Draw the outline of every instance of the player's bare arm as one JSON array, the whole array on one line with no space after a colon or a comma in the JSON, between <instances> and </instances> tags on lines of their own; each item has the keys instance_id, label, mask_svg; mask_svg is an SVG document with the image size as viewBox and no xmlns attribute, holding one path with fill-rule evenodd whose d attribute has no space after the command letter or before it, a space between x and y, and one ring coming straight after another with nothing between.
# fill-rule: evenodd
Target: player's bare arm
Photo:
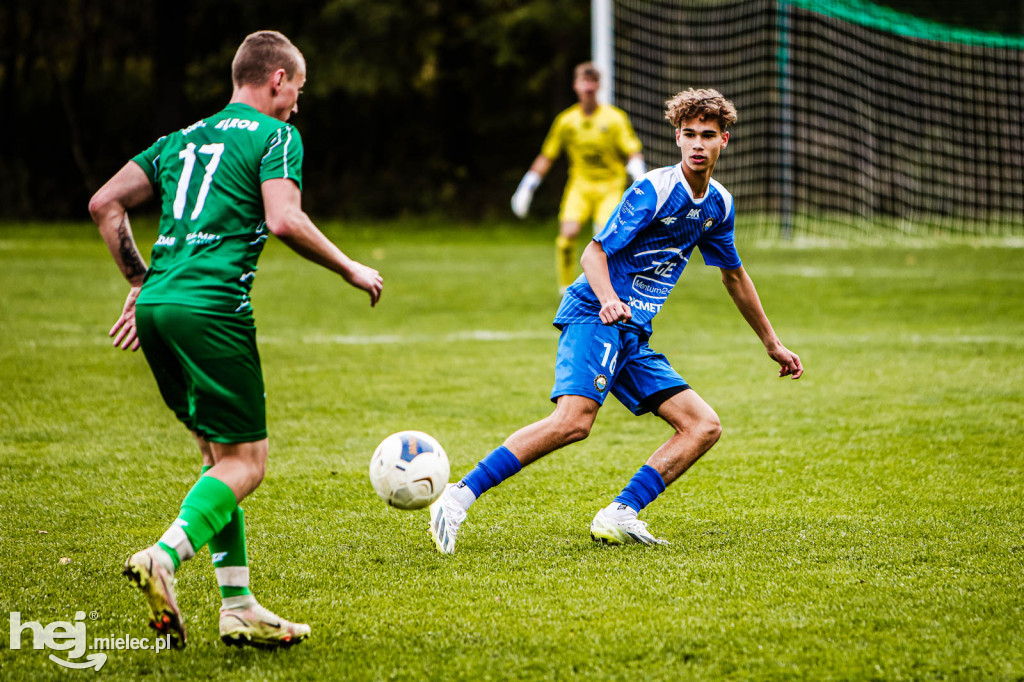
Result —
<instances>
[{"instance_id":1,"label":"player's bare arm","mask_svg":"<svg viewBox=\"0 0 1024 682\"><path fill-rule=\"evenodd\" d=\"M147 269L134 240L126 210L149 200L153 195L152 185L142 169L135 162L129 162L98 190L89 203L89 210L109 250L122 273L132 286L141 286Z\"/></svg>"},{"instance_id":2,"label":"player's bare arm","mask_svg":"<svg viewBox=\"0 0 1024 682\"><path fill-rule=\"evenodd\" d=\"M131 286L120 316L109 331L109 336L113 338L113 345L123 350L137 351L140 346L137 336L135 321L135 301L138 296L147 268L135 242L126 210L145 202L153 196L153 187L142 170L135 162L129 162L92 197L89 206L90 212L117 265Z\"/></svg>"},{"instance_id":3,"label":"player's bare arm","mask_svg":"<svg viewBox=\"0 0 1024 682\"><path fill-rule=\"evenodd\" d=\"M741 266L735 269L722 269L722 281L740 312L762 342L769 356L780 365L779 377L790 376L795 380L803 374L803 368L798 356L783 345L775 333L765 313L753 283L744 268Z\"/></svg>"},{"instance_id":4,"label":"player's bare arm","mask_svg":"<svg viewBox=\"0 0 1024 682\"><path fill-rule=\"evenodd\" d=\"M581 258L581 265L591 287L601 304L599 316L603 324L610 325L620 321L628 321L633 316L630 307L619 298L612 285L608 269L607 257L600 243L592 240L585 249Z\"/></svg>"},{"instance_id":5,"label":"player's bare arm","mask_svg":"<svg viewBox=\"0 0 1024 682\"><path fill-rule=\"evenodd\" d=\"M382 293L383 280L379 272L348 257L319 230L301 207L301 193L297 185L290 179L277 178L265 181L261 187L268 229L298 254L340 275L351 285L367 292L370 296L371 306L375 306Z\"/></svg>"}]
</instances>

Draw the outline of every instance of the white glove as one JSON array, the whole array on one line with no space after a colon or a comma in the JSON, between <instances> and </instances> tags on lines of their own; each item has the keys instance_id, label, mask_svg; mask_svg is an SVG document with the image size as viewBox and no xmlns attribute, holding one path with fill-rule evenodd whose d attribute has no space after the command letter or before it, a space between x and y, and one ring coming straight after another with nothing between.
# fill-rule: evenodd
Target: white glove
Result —
<instances>
[{"instance_id":1,"label":"white glove","mask_svg":"<svg viewBox=\"0 0 1024 682\"><path fill-rule=\"evenodd\" d=\"M525 218L529 210L534 192L541 182L541 175L535 171L531 170L525 174L511 200L511 207L514 214L521 219Z\"/></svg>"},{"instance_id":2,"label":"white glove","mask_svg":"<svg viewBox=\"0 0 1024 682\"><path fill-rule=\"evenodd\" d=\"M646 173L646 167L642 157L634 156L626 163L626 171L634 182Z\"/></svg>"}]
</instances>

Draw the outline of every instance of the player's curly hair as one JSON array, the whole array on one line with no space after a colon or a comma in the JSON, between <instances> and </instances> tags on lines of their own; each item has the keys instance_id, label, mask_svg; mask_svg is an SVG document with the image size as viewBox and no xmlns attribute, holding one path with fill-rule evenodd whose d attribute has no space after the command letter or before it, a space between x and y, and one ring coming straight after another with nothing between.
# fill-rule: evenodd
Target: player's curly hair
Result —
<instances>
[{"instance_id":1,"label":"player's curly hair","mask_svg":"<svg viewBox=\"0 0 1024 682\"><path fill-rule=\"evenodd\" d=\"M284 69L288 80L292 79L300 68L304 68L304 60L300 51L289 39L280 32L269 30L261 30L248 35L240 45L232 62L232 77L236 86L251 85L260 85L266 82L273 72L280 68Z\"/></svg>"},{"instance_id":2,"label":"player's curly hair","mask_svg":"<svg viewBox=\"0 0 1024 682\"><path fill-rule=\"evenodd\" d=\"M715 89L695 89L691 88L679 93L665 103L666 109L665 116L675 128L679 128L684 121L696 118L702 121L714 118L718 121L720 129L724 132L729 126L737 121L737 113L734 104Z\"/></svg>"}]
</instances>

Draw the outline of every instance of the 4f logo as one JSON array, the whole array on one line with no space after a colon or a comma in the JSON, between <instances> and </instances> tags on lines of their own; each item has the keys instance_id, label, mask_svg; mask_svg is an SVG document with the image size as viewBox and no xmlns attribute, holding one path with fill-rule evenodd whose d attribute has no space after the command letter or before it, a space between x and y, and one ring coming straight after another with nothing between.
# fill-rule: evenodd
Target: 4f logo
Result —
<instances>
[{"instance_id":1,"label":"4f logo","mask_svg":"<svg viewBox=\"0 0 1024 682\"><path fill-rule=\"evenodd\" d=\"M666 225L672 225L677 219L676 217L672 216L661 219L661 222Z\"/></svg>"},{"instance_id":2,"label":"4f logo","mask_svg":"<svg viewBox=\"0 0 1024 682\"><path fill-rule=\"evenodd\" d=\"M700 209L698 208L690 209L690 210L686 216L687 219L700 219Z\"/></svg>"},{"instance_id":3,"label":"4f logo","mask_svg":"<svg viewBox=\"0 0 1024 682\"><path fill-rule=\"evenodd\" d=\"M638 187L634 188L633 189L634 193L635 193L638 195L642 195L645 193Z\"/></svg>"}]
</instances>

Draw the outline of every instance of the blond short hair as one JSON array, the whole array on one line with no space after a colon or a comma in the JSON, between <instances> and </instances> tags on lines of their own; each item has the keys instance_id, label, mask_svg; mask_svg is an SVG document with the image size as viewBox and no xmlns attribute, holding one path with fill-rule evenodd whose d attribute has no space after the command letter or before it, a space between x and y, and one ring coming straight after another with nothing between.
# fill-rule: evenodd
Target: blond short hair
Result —
<instances>
[{"instance_id":1,"label":"blond short hair","mask_svg":"<svg viewBox=\"0 0 1024 682\"><path fill-rule=\"evenodd\" d=\"M679 93L665 103L666 109L665 116L675 128L679 129L684 121L696 118L703 121L710 119L717 120L720 128L723 132L732 124L738 120L735 105L715 89L695 89L691 88Z\"/></svg>"},{"instance_id":2,"label":"blond short hair","mask_svg":"<svg viewBox=\"0 0 1024 682\"><path fill-rule=\"evenodd\" d=\"M248 35L239 47L232 63L232 78L236 87L247 85L262 85L278 69L284 69L288 80L292 79L300 69L304 70L305 63L301 53L293 43L279 31L263 30Z\"/></svg>"}]
</instances>

